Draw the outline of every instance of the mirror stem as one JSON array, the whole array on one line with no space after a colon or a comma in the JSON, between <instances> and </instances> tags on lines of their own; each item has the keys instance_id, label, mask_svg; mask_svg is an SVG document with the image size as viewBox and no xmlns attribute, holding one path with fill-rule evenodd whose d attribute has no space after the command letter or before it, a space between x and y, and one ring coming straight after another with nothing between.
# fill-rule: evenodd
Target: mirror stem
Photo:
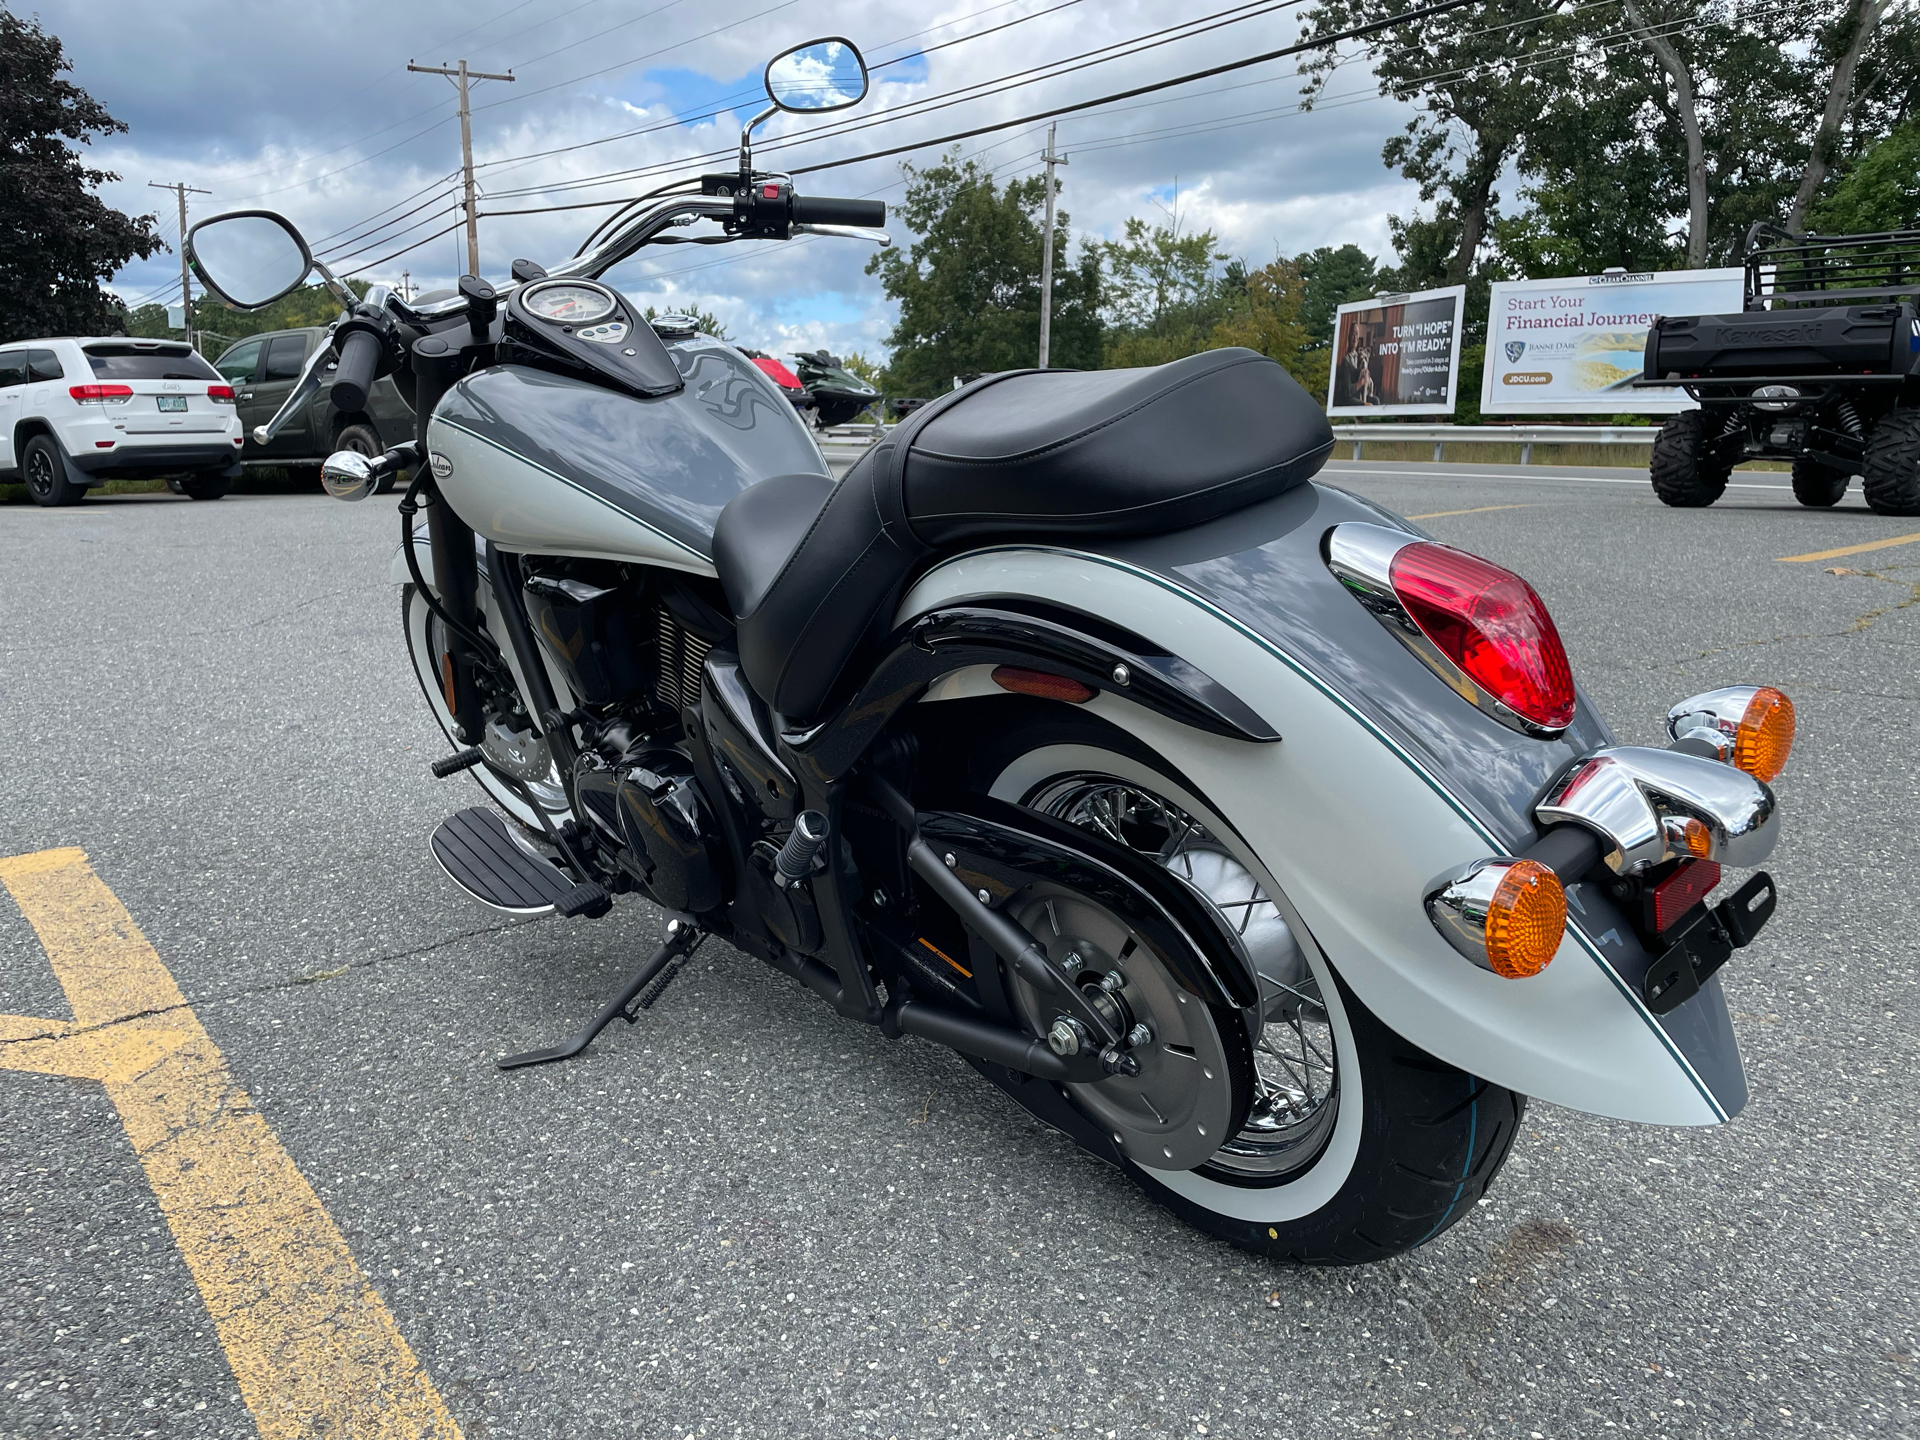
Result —
<instances>
[{"instance_id":1,"label":"mirror stem","mask_svg":"<svg viewBox=\"0 0 1920 1440\"><path fill-rule=\"evenodd\" d=\"M770 104L767 108L748 122L741 132L739 160L740 160L740 176L742 187L751 183L751 162L750 137L756 127L779 112L780 107L776 104Z\"/></svg>"},{"instance_id":2,"label":"mirror stem","mask_svg":"<svg viewBox=\"0 0 1920 1440\"><path fill-rule=\"evenodd\" d=\"M358 297L342 282L334 276L325 264L316 257L312 262L314 270L319 274L329 291L344 308L351 312L359 302Z\"/></svg>"}]
</instances>

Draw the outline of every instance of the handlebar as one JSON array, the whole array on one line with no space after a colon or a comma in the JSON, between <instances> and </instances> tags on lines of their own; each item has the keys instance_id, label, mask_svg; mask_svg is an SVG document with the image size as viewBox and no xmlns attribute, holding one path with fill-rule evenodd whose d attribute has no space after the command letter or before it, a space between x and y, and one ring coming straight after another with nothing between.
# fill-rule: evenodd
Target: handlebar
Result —
<instances>
[{"instance_id":1,"label":"handlebar","mask_svg":"<svg viewBox=\"0 0 1920 1440\"><path fill-rule=\"evenodd\" d=\"M886 219L886 202L859 199L794 195L791 202L791 219L796 225L835 225L875 229L884 227Z\"/></svg>"},{"instance_id":2,"label":"handlebar","mask_svg":"<svg viewBox=\"0 0 1920 1440\"><path fill-rule=\"evenodd\" d=\"M340 347L338 363L331 389L332 402L336 409L350 412L363 410L376 377L382 354L380 342L373 334L362 329L349 334Z\"/></svg>"}]
</instances>

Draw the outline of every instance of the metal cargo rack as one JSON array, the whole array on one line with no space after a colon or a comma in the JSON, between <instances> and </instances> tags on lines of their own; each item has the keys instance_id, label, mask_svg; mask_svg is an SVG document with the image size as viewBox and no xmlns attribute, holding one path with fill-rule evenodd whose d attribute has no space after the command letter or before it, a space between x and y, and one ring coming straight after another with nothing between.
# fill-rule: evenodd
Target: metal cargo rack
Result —
<instances>
[{"instance_id":1,"label":"metal cargo rack","mask_svg":"<svg viewBox=\"0 0 1920 1440\"><path fill-rule=\"evenodd\" d=\"M1920 229L1852 235L1796 234L1763 222L1752 226L1745 244L1745 308L1749 310L1784 309L1920 297Z\"/></svg>"}]
</instances>

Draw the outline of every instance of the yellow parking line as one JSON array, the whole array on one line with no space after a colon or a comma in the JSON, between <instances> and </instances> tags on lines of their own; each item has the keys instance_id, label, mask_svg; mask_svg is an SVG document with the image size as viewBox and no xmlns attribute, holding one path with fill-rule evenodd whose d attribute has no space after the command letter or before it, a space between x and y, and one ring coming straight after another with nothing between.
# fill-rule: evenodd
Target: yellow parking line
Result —
<instances>
[{"instance_id":1,"label":"yellow parking line","mask_svg":"<svg viewBox=\"0 0 1920 1440\"><path fill-rule=\"evenodd\" d=\"M459 1428L318 1198L245 1094L151 945L78 849L57 849L0 860L0 879L34 928L73 1011L72 1022L0 1015L0 1067L103 1081L211 1316L240 1389L263 1440L313 1440L341 1435L363 1440L460 1440Z\"/></svg>"},{"instance_id":2,"label":"yellow parking line","mask_svg":"<svg viewBox=\"0 0 1920 1440\"><path fill-rule=\"evenodd\" d=\"M1419 520L1524 508L1537 508L1536 504L1514 504L1512 505L1498 505L1420 514L1404 517L1410 520Z\"/></svg>"},{"instance_id":3,"label":"yellow parking line","mask_svg":"<svg viewBox=\"0 0 1920 1440\"><path fill-rule=\"evenodd\" d=\"M1916 542L1920 542L1920 532L1902 536L1816 552L1786 557L1778 557L1779 562L1790 563L1811 562L1844 557Z\"/></svg>"}]
</instances>

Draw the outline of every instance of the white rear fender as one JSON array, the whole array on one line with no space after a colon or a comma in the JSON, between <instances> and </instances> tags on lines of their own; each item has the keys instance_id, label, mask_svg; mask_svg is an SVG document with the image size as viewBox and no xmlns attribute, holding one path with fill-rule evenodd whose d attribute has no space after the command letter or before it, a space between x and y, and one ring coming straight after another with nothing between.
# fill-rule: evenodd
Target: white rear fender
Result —
<instances>
[{"instance_id":1,"label":"white rear fender","mask_svg":"<svg viewBox=\"0 0 1920 1440\"><path fill-rule=\"evenodd\" d=\"M1292 656L1205 596L1171 578L1111 557L1038 547L999 549L956 558L924 576L901 603L900 622L942 606L995 595L1028 595L1098 616L1147 637L1224 683L1282 734L1279 744L1253 744L1207 735L1105 691L1084 707L1147 743L1234 827L1268 872L1266 878L1327 960L1382 1021L1442 1059L1504 1087L1568 1107L1623 1119L1662 1124L1709 1124L1726 1119L1738 1100L1718 1100L1668 1030L1647 1012L1582 929L1577 908L1553 963L1532 979L1504 980L1464 960L1436 931L1422 903L1434 879L1505 848L1435 771Z\"/></svg>"}]
</instances>

